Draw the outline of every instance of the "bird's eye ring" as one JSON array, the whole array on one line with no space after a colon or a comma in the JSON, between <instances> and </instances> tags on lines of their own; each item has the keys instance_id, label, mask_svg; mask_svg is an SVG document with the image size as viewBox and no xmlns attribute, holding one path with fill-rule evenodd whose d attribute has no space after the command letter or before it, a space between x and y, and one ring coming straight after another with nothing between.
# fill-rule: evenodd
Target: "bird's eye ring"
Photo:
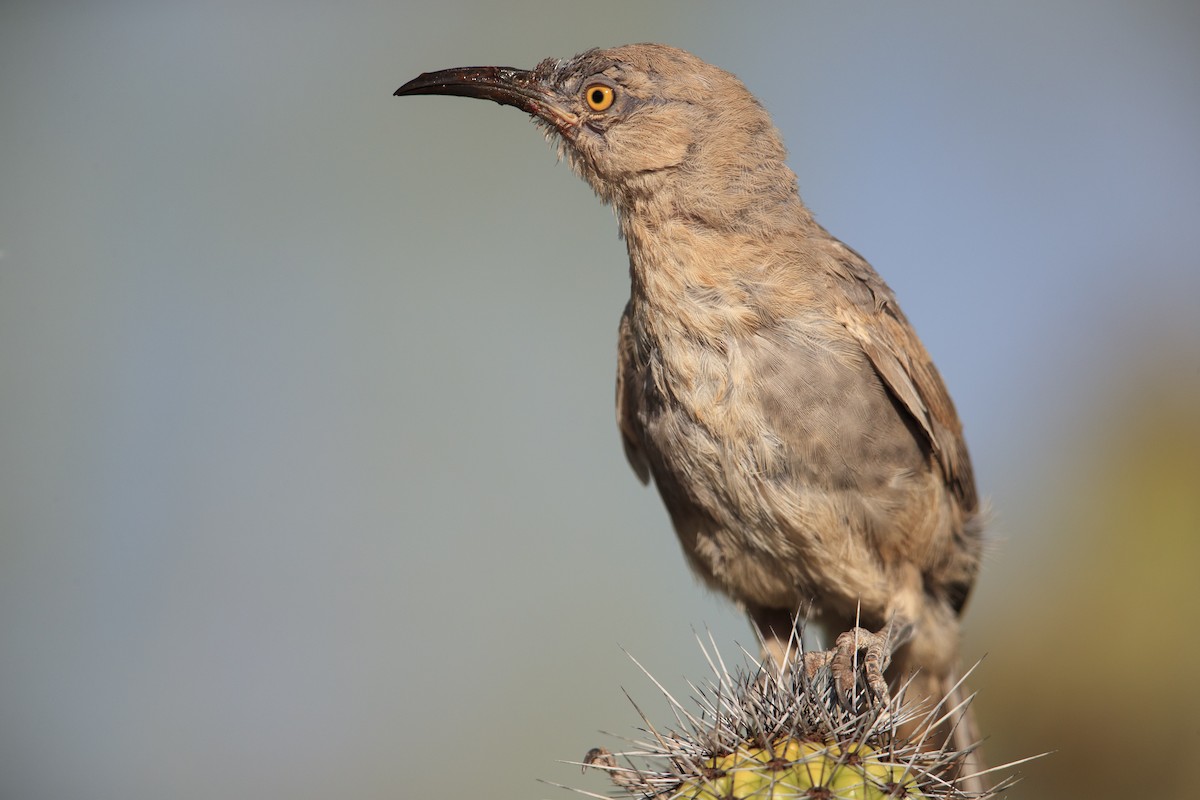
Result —
<instances>
[{"instance_id":1,"label":"bird's eye ring","mask_svg":"<svg viewBox=\"0 0 1200 800\"><path fill-rule=\"evenodd\" d=\"M585 91L585 97L587 105L594 111L600 112L608 109L614 103L614 93L612 88L603 84L592 84L587 87Z\"/></svg>"}]
</instances>

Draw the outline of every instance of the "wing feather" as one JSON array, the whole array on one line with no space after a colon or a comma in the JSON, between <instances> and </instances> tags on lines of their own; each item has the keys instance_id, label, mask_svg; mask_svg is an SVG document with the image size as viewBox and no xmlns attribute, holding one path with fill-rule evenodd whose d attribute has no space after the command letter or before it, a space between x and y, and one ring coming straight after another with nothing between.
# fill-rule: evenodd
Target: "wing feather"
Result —
<instances>
[{"instance_id":1,"label":"wing feather","mask_svg":"<svg viewBox=\"0 0 1200 800\"><path fill-rule=\"evenodd\" d=\"M859 254L831 236L836 266L834 285L839 288L846 302L835 303L839 320L858 342L889 389L899 400L923 431L948 483L966 511L974 511L978 505L973 473L960 422L946 387L925 348L899 307L890 288Z\"/></svg>"},{"instance_id":2,"label":"wing feather","mask_svg":"<svg viewBox=\"0 0 1200 800\"><path fill-rule=\"evenodd\" d=\"M643 484L648 483L650 476L649 465L641 443L640 428L637 418L640 401L639 391L644 384L643 367L639 365L635 350L635 344L630 317L630 306L627 305L619 326L618 335L618 362L616 380L616 406L617 420L626 456L631 466Z\"/></svg>"}]
</instances>

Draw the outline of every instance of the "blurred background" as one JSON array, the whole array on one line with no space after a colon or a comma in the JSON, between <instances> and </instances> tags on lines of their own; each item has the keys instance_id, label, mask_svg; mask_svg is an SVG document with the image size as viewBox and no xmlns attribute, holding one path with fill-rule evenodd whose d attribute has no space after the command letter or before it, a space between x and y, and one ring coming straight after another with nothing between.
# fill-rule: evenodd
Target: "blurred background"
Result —
<instances>
[{"instance_id":1,"label":"blurred background","mask_svg":"<svg viewBox=\"0 0 1200 800\"><path fill-rule=\"evenodd\" d=\"M754 641L742 617L690 578L655 492L639 485L625 463L613 419L615 328L629 285L614 221L516 110L454 98L391 98L395 87L424 70L467 64L526 65L600 45L662 40L735 71L775 114L805 198L822 223L869 258L893 286L943 372L965 421L981 487L996 510L989 558L968 616L967 659L988 655L973 680L992 762L1058 750L1026 768L1012 797L1194 797L1188 758L1200 744L1196 627L1200 588L1200 5L1193 1L948 4L440 2L8 2L0 4L0 797L17 800L207 798L569 797L538 778L605 792L605 778L562 763L637 726L620 686L665 722L655 690L621 650L625 647L676 693L708 670L693 637L709 631L728 656Z\"/></svg>"}]
</instances>

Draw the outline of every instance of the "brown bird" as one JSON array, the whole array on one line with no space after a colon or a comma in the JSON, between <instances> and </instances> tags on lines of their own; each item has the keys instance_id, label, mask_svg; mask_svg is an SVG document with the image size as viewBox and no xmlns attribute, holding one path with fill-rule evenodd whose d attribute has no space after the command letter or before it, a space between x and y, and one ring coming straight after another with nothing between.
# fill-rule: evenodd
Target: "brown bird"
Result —
<instances>
[{"instance_id":1,"label":"brown bird","mask_svg":"<svg viewBox=\"0 0 1200 800\"><path fill-rule=\"evenodd\" d=\"M614 205L629 254L631 294L619 327L617 417L627 456L638 476L657 485L690 565L705 582L742 605L764 639L764 649L781 664L787 657L797 616L807 613L839 637L832 660L842 690L853 687L852 655L865 648L869 682L883 692L882 666L895 681L914 677L907 697L940 700L957 682L959 619L980 565L982 517L961 424L942 380L891 291L863 257L825 231L802 202L780 136L764 108L736 77L681 50L658 44L637 44L542 61L534 70L469 66L420 75L394 94L446 94L489 99L527 111L603 201ZM974 736L969 720L959 720L960 734ZM900 629L908 638L892 653Z\"/></svg>"}]
</instances>

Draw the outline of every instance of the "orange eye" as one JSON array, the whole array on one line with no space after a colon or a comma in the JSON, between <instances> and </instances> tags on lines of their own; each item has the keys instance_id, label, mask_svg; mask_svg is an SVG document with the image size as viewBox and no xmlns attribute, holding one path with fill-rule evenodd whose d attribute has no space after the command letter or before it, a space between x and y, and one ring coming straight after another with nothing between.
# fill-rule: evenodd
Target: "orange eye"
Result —
<instances>
[{"instance_id":1,"label":"orange eye","mask_svg":"<svg viewBox=\"0 0 1200 800\"><path fill-rule=\"evenodd\" d=\"M612 104L614 100L614 93L612 88L606 85L600 84L592 84L585 89L585 96L587 104L591 109L598 112L607 110Z\"/></svg>"}]
</instances>

